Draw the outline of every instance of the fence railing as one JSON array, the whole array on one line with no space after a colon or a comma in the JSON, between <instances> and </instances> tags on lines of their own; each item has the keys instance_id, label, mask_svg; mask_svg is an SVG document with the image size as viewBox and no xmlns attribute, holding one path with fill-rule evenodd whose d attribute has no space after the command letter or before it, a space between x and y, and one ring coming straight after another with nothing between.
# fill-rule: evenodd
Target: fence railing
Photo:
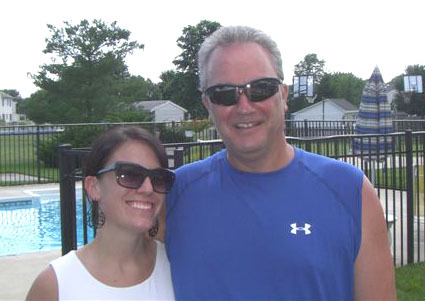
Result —
<instances>
[{"instance_id":1,"label":"fence railing","mask_svg":"<svg viewBox=\"0 0 425 301\"><path fill-rule=\"evenodd\" d=\"M23 126L0 126L0 186L49 183L59 183L59 175L57 146L64 143L70 143L75 147L88 147L94 138L111 126L120 125L139 125L157 134L163 143L179 143L203 141L218 139L218 135L215 129L208 121L195 121L160 123L126 123L70 124ZM287 136L296 137L319 137L339 135L354 135L355 121L295 121L287 120L285 124L285 131ZM409 129L416 130L425 130L425 120L394 120L393 125L395 132Z\"/></svg>"},{"instance_id":2,"label":"fence railing","mask_svg":"<svg viewBox=\"0 0 425 301\"><path fill-rule=\"evenodd\" d=\"M288 141L294 146L352 164L363 170L375 186L382 205L387 222L389 239L395 265L403 265L415 262L425 261L425 249L424 245L425 237L424 211L425 203L424 197L425 175L425 131L419 132L406 131L405 133L396 133L384 136L391 146L375 156L370 153L355 151L353 147L355 139L361 138L365 145L380 135L344 135L314 138L287 137ZM75 211L75 182L81 180L81 159L88 150L71 149L70 146L60 147L60 168L61 178L60 191L62 219L62 249L63 253L76 248ZM223 143L219 140L214 141L170 144L165 144L171 169L206 157L224 148ZM89 202L83 197L83 203ZM83 204L83 208L87 208L87 204Z\"/></svg>"}]
</instances>

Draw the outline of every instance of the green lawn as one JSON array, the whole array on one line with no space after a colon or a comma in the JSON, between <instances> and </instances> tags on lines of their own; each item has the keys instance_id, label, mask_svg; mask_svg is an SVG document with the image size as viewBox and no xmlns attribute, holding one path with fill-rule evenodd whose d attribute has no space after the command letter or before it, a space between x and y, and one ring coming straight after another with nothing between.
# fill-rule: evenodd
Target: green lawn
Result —
<instances>
[{"instance_id":1,"label":"green lawn","mask_svg":"<svg viewBox=\"0 0 425 301\"><path fill-rule=\"evenodd\" d=\"M425 300L425 263L419 263L401 267L396 269L396 277L397 299L400 300Z\"/></svg>"},{"instance_id":2,"label":"green lawn","mask_svg":"<svg viewBox=\"0 0 425 301\"><path fill-rule=\"evenodd\" d=\"M36 177L40 176L42 179L57 180L58 176L58 172L56 168L50 168L44 167L44 163L37 160L37 146L39 142L36 135L27 134L25 135L6 135L0 136L0 173L13 173ZM42 136L41 141L51 138L48 136ZM14 184L11 181L10 184Z\"/></svg>"}]
</instances>

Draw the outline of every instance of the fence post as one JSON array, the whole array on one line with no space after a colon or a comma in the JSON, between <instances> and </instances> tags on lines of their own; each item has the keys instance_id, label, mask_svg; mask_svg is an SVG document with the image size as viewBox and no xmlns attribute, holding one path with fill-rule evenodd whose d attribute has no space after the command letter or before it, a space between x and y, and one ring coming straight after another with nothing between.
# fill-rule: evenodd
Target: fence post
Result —
<instances>
[{"instance_id":1,"label":"fence post","mask_svg":"<svg viewBox=\"0 0 425 301\"><path fill-rule=\"evenodd\" d=\"M59 163L60 185L60 201L61 223L62 256L66 254L73 249L77 249L76 226L76 214L75 197L76 199L75 190L75 180L73 176L73 172L75 168L75 161L67 156L66 152L70 150L71 145L69 144L58 145Z\"/></svg>"},{"instance_id":2,"label":"fence post","mask_svg":"<svg viewBox=\"0 0 425 301\"><path fill-rule=\"evenodd\" d=\"M37 150L36 154L37 158L37 174L38 184L42 183L41 182L41 171L40 160L41 162L40 155L40 127L38 124L36 128L37 142Z\"/></svg>"},{"instance_id":3,"label":"fence post","mask_svg":"<svg viewBox=\"0 0 425 301\"><path fill-rule=\"evenodd\" d=\"M406 160L406 174L407 206L406 210L407 210L407 258L408 265L409 264L414 262L414 229L413 196L414 198L413 189L413 160L412 137L412 130L411 129L405 131Z\"/></svg>"},{"instance_id":4,"label":"fence post","mask_svg":"<svg viewBox=\"0 0 425 301\"><path fill-rule=\"evenodd\" d=\"M304 137L308 137L308 122L306 118L304 121Z\"/></svg>"},{"instance_id":5,"label":"fence post","mask_svg":"<svg viewBox=\"0 0 425 301\"><path fill-rule=\"evenodd\" d=\"M182 148L176 148L174 151L174 168L177 168L183 166L183 154L184 152Z\"/></svg>"},{"instance_id":6,"label":"fence post","mask_svg":"<svg viewBox=\"0 0 425 301\"><path fill-rule=\"evenodd\" d=\"M173 137L173 143L174 143L178 142L176 140L176 128L175 121L172 121L172 125Z\"/></svg>"}]
</instances>

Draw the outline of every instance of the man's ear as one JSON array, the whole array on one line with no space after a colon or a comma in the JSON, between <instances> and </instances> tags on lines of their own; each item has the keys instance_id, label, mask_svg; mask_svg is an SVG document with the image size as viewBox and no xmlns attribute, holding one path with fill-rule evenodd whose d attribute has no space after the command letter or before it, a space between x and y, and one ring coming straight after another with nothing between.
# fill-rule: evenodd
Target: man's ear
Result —
<instances>
[{"instance_id":1,"label":"man's ear","mask_svg":"<svg viewBox=\"0 0 425 301\"><path fill-rule=\"evenodd\" d=\"M209 104L210 105L208 100L206 96L203 94L202 97L202 101L204 106L208 112L208 113L210 112L209 108Z\"/></svg>"},{"instance_id":2,"label":"man's ear","mask_svg":"<svg viewBox=\"0 0 425 301\"><path fill-rule=\"evenodd\" d=\"M87 193L91 200L98 201L101 199L101 195L100 190L98 179L94 176L87 176L84 181L84 187Z\"/></svg>"}]
</instances>

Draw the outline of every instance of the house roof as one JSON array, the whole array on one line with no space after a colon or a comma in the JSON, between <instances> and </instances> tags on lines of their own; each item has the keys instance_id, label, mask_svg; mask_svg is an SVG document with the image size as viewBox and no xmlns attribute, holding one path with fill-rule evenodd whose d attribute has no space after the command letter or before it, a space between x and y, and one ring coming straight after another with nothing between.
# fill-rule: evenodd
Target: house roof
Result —
<instances>
[{"instance_id":1,"label":"house roof","mask_svg":"<svg viewBox=\"0 0 425 301\"><path fill-rule=\"evenodd\" d=\"M328 98L330 99L325 99L321 101L304 108L294 113L301 113L311 109L312 108L318 106L322 106L322 103L325 102L330 102L345 111L354 111L358 110L358 108L348 101L342 98L338 98L334 99L335 98Z\"/></svg>"},{"instance_id":2,"label":"house roof","mask_svg":"<svg viewBox=\"0 0 425 301\"><path fill-rule=\"evenodd\" d=\"M328 101L333 103L338 106L347 111L351 111L359 109L356 107L351 103L345 99L341 98L339 99L325 99L325 101Z\"/></svg>"},{"instance_id":3,"label":"house roof","mask_svg":"<svg viewBox=\"0 0 425 301\"><path fill-rule=\"evenodd\" d=\"M149 101L143 101L135 102L134 105L136 108L140 108L140 107L150 112L154 111L160 107L165 105L168 104L172 105L181 110L185 112L187 112L188 111L184 108L180 106L169 100L153 100Z\"/></svg>"},{"instance_id":4,"label":"house roof","mask_svg":"<svg viewBox=\"0 0 425 301\"><path fill-rule=\"evenodd\" d=\"M15 99L14 97L10 96L10 95L0 91L0 95L2 98L6 98Z\"/></svg>"}]
</instances>

